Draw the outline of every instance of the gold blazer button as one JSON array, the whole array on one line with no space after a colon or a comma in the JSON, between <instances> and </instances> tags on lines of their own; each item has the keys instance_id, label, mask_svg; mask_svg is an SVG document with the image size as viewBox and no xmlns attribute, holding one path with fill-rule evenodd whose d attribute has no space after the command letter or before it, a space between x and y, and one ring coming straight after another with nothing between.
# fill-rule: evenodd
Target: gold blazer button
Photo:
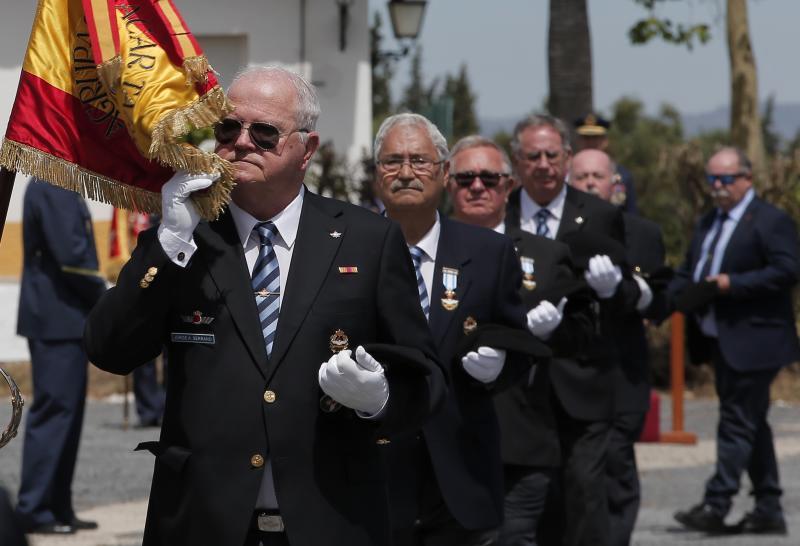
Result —
<instances>
[{"instance_id":1,"label":"gold blazer button","mask_svg":"<svg viewBox=\"0 0 800 546\"><path fill-rule=\"evenodd\" d=\"M266 402L270 404L274 403L276 400L276 394L274 391L270 390L266 390L264 393L263 397L265 401Z\"/></svg>"},{"instance_id":2,"label":"gold blazer button","mask_svg":"<svg viewBox=\"0 0 800 546\"><path fill-rule=\"evenodd\" d=\"M256 454L252 456L250 460L251 466L255 468L259 468L263 466L265 461L264 460L263 456L259 454Z\"/></svg>"}]
</instances>

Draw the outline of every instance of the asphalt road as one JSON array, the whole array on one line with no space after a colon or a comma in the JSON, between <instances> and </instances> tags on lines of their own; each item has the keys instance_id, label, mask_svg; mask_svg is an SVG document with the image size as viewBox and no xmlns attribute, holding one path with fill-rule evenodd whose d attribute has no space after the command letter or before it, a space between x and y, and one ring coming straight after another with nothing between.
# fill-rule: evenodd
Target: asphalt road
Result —
<instances>
[{"instance_id":1,"label":"asphalt road","mask_svg":"<svg viewBox=\"0 0 800 546\"><path fill-rule=\"evenodd\" d=\"M635 545L644 545L785 546L800 544L800 407L776 403L771 410L771 422L776 436L784 494L783 503L790 529L789 537L766 537L744 536L709 538L699 533L685 532L671 519L675 509L687 507L700 499L704 483L712 469L715 451L713 438L717 419L716 402L712 400L687 401L686 414L687 428L700 436L696 446L681 446L661 444L638 444L637 450L642 479L642 505L633 541ZM141 543L141 534L153 465L152 457L148 453L131 451L140 442L158 438L156 429L122 429L122 407L120 403L92 401L88 405L73 492L76 508L82 517L99 520L101 526L98 531L82 532L69 538L52 538L32 537L32 546L84 545L89 546L132 546ZM0 483L14 492L18 488L22 440L21 434L0 452ZM749 486L746 479L728 521L736 521L753 503L746 493ZM670 428L670 409L668 400L662 398L662 432ZM0 405L0 426L5 427L11 411L6 399Z\"/></svg>"}]
</instances>

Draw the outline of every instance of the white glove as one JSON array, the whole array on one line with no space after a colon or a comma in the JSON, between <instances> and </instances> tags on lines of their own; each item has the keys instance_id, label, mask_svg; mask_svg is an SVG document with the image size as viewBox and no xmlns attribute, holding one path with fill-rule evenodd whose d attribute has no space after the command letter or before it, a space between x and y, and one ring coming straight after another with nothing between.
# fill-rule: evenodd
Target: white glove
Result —
<instances>
[{"instance_id":1,"label":"white glove","mask_svg":"<svg viewBox=\"0 0 800 546\"><path fill-rule=\"evenodd\" d=\"M189 197L191 193L208 187L219 178L219 174L190 174L185 171L179 171L161 188L162 202L162 216L159 231L165 230L184 241L191 241L193 237L193 232L200 220L200 215L196 207Z\"/></svg>"},{"instance_id":2,"label":"white glove","mask_svg":"<svg viewBox=\"0 0 800 546\"><path fill-rule=\"evenodd\" d=\"M545 341L549 339L554 330L559 326L563 318L563 311L567 301L567 297L562 297L557 307L545 299L527 313L527 325L530 332L535 336Z\"/></svg>"},{"instance_id":3,"label":"white glove","mask_svg":"<svg viewBox=\"0 0 800 546\"><path fill-rule=\"evenodd\" d=\"M506 351L501 349L494 349L490 347L480 346L476 352L472 351L466 354L462 359L462 365L467 373L474 378L483 383L491 383L498 377L504 365L506 357Z\"/></svg>"},{"instance_id":4,"label":"white glove","mask_svg":"<svg viewBox=\"0 0 800 546\"><path fill-rule=\"evenodd\" d=\"M622 273L619 267L613 264L607 255L596 255L589 260L589 267L585 274L585 280L601 299L607 299L612 297L622 279Z\"/></svg>"},{"instance_id":5,"label":"white glove","mask_svg":"<svg viewBox=\"0 0 800 546\"><path fill-rule=\"evenodd\" d=\"M351 357L352 350L344 350L332 355L329 360L321 365L318 374L319 385L325 393L337 402L345 406L368 415L378 414L384 407L389 397L389 389L383 368L362 346L358 346L355 352L355 361Z\"/></svg>"},{"instance_id":6,"label":"white glove","mask_svg":"<svg viewBox=\"0 0 800 546\"><path fill-rule=\"evenodd\" d=\"M637 311L644 311L651 303L653 299L653 293L646 281L641 276L634 274L633 277L639 287L641 293L636 305Z\"/></svg>"}]
</instances>

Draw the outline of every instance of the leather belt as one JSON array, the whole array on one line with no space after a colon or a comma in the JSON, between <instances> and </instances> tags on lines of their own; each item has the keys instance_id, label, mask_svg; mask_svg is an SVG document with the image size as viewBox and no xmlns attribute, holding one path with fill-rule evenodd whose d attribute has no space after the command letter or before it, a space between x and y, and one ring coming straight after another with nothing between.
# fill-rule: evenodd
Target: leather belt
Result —
<instances>
[{"instance_id":1,"label":"leather belt","mask_svg":"<svg viewBox=\"0 0 800 546\"><path fill-rule=\"evenodd\" d=\"M282 516L264 512L256 512L255 517L255 528L263 532L273 532L277 533L284 532L285 528Z\"/></svg>"}]
</instances>

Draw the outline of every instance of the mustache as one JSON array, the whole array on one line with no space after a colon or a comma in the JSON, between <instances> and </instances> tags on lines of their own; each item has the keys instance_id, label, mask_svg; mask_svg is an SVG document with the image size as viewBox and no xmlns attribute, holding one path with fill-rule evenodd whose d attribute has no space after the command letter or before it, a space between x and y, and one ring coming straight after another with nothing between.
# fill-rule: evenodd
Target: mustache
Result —
<instances>
[{"instance_id":1,"label":"mustache","mask_svg":"<svg viewBox=\"0 0 800 546\"><path fill-rule=\"evenodd\" d=\"M416 179L407 182L395 179L390 186L390 191L393 193L400 190L405 189L412 189L421 191L425 188L422 182Z\"/></svg>"},{"instance_id":2,"label":"mustache","mask_svg":"<svg viewBox=\"0 0 800 546\"><path fill-rule=\"evenodd\" d=\"M711 196L716 199L730 197L730 193L727 189L723 188L718 188L720 189L712 189Z\"/></svg>"}]
</instances>

